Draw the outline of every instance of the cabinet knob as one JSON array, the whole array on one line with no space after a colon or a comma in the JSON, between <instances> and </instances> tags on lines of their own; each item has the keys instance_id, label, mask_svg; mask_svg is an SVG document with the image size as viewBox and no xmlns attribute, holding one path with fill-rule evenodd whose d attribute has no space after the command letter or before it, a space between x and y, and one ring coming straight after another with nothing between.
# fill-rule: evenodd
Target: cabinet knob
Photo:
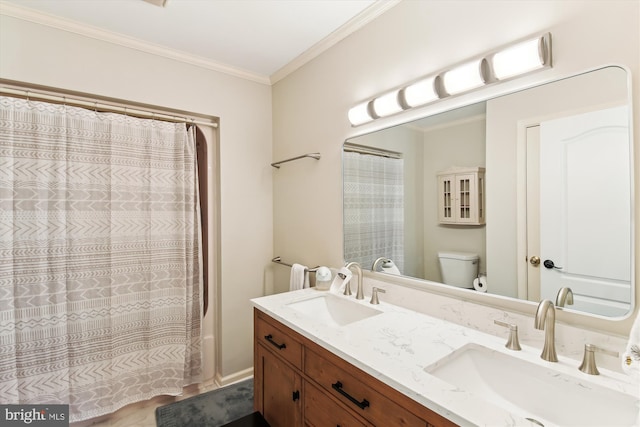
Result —
<instances>
[{"instance_id":1,"label":"cabinet knob","mask_svg":"<svg viewBox=\"0 0 640 427\"><path fill-rule=\"evenodd\" d=\"M292 399L294 402L298 400L299 400L300 396L300 392L297 390L292 393Z\"/></svg>"}]
</instances>

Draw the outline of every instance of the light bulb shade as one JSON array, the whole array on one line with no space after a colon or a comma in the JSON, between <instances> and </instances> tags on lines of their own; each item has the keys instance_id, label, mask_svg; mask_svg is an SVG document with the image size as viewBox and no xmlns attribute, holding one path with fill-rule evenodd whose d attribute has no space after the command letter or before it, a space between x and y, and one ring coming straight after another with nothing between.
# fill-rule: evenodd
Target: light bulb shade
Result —
<instances>
[{"instance_id":1,"label":"light bulb shade","mask_svg":"<svg viewBox=\"0 0 640 427\"><path fill-rule=\"evenodd\" d=\"M500 50L495 49L478 58L471 60L449 69L444 69L440 72L432 72L430 76L410 84L400 90L391 91L379 96L372 100L357 105L349 110L348 117L353 127L412 108L422 106L446 97L471 91L488 84L492 84L538 70L552 67L552 54L551 33L546 33L530 39L515 43Z\"/></svg>"},{"instance_id":2,"label":"light bulb shade","mask_svg":"<svg viewBox=\"0 0 640 427\"><path fill-rule=\"evenodd\" d=\"M409 107L415 107L423 105L438 99L439 98L434 85L435 81L435 77L429 77L431 78L424 79L406 87L402 92L404 103Z\"/></svg>"},{"instance_id":3,"label":"light bulb shade","mask_svg":"<svg viewBox=\"0 0 640 427\"><path fill-rule=\"evenodd\" d=\"M398 91L392 91L378 97L373 101L373 109L376 116L380 117L384 117L402 111L402 107L399 101L398 95Z\"/></svg>"},{"instance_id":4,"label":"light bulb shade","mask_svg":"<svg viewBox=\"0 0 640 427\"><path fill-rule=\"evenodd\" d=\"M542 36L523 42L519 43L494 54L491 58L491 63L494 77L499 80L505 79L542 68L548 63L547 37Z\"/></svg>"},{"instance_id":5,"label":"light bulb shade","mask_svg":"<svg viewBox=\"0 0 640 427\"><path fill-rule=\"evenodd\" d=\"M481 69L482 59L478 59L464 64L445 72L442 76L442 81L447 94L452 95L464 92L481 86L485 83L483 78Z\"/></svg>"},{"instance_id":6,"label":"light bulb shade","mask_svg":"<svg viewBox=\"0 0 640 427\"><path fill-rule=\"evenodd\" d=\"M350 122L353 126L357 126L373 120L373 118L369 111L369 101L362 103L357 105L350 109L348 113L348 117Z\"/></svg>"}]
</instances>

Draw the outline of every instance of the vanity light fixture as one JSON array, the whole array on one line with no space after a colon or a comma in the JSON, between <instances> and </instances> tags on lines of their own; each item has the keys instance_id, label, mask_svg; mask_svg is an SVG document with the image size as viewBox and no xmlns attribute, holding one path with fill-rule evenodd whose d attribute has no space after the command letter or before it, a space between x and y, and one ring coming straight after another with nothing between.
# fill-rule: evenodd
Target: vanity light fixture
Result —
<instances>
[{"instance_id":1,"label":"vanity light fixture","mask_svg":"<svg viewBox=\"0 0 640 427\"><path fill-rule=\"evenodd\" d=\"M368 101L357 105L349 110L348 114L349 120L353 126L357 126L374 120L374 118L370 111L370 102Z\"/></svg>"},{"instance_id":2,"label":"vanity light fixture","mask_svg":"<svg viewBox=\"0 0 640 427\"><path fill-rule=\"evenodd\" d=\"M435 75L426 79L421 80L408 86L401 91L402 98L407 107L411 108L423 105L436 100L440 98L439 97L435 87Z\"/></svg>"},{"instance_id":3,"label":"vanity light fixture","mask_svg":"<svg viewBox=\"0 0 640 427\"><path fill-rule=\"evenodd\" d=\"M445 91L448 95L452 95L466 92L479 87L485 84L485 79L483 78L482 67L483 59L479 59L477 60L471 61L444 72L442 75L442 81Z\"/></svg>"},{"instance_id":4,"label":"vanity light fixture","mask_svg":"<svg viewBox=\"0 0 640 427\"><path fill-rule=\"evenodd\" d=\"M551 67L551 33L545 34L516 43L501 49L492 51L482 56L419 80L404 87L387 92L368 101L359 104L349 110L348 117L353 127L412 108L418 107L451 96L468 92L486 85L500 82L538 70Z\"/></svg>"},{"instance_id":5,"label":"vanity light fixture","mask_svg":"<svg viewBox=\"0 0 640 427\"><path fill-rule=\"evenodd\" d=\"M377 117L383 117L388 116L404 110L400 103L399 96L399 92L395 90L382 95L378 97L373 100L373 111Z\"/></svg>"},{"instance_id":6,"label":"vanity light fixture","mask_svg":"<svg viewBox=\"0 0 640 427\"><path fill-rule=\"evenodd\" d=\"M498 80L502 80L542 68L546 65L550 58L549 52L550 44L549 34L519 43L496 53L489 57L489 61L492 67L494 77Z\"/></svg>"}]
</instances>

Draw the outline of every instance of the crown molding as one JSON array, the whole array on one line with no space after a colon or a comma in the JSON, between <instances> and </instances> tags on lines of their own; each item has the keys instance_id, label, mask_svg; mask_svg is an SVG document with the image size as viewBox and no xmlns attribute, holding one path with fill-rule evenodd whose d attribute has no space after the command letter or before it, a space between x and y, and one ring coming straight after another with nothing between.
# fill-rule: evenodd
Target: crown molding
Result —
<instances>
[{"instance_id":1,"label":"crown molding","mask_svg":"<svg viewBox=\"0 0 640 427\"><path fill-rule=\"evenodd\" d=\"M188 54L134 38L101 29L74 21L54 16L10 3L0 1L0 14L27 21L55 28L65 31L107 42L144 52L230 75L244 79L267 85L271 84L269 77L223 64L198 56Z\"/></svg>"},{"instance_id":2,"label":"crown molding","mask_svg":"<svg viewBox=\"0 0 640 427\"><path fill-rule=\"evenodd\" d=\"M403 0L378 0L359 14L307 50L270 76L270 83L273 85L315 58L345 38L375 19L402 1Z\"/></svg>"},{"instance_id":3,"label":"crown molding","mask_svg":"<svg viewBox=\"0 0 640 427\"><path fill-rule=\"evenodd\" d=\"M129 48L211 70L223 73L262 84L273 85L315 58L334 45L396 5L403 0L377 0L376 2L325 38L317 43L270 76L266 76L210 60L199 56L186 53L102 29L75 21L62 18L11 3L0 1L0 14L11 17L47 26Z\"/></svg>"}]
</instances>

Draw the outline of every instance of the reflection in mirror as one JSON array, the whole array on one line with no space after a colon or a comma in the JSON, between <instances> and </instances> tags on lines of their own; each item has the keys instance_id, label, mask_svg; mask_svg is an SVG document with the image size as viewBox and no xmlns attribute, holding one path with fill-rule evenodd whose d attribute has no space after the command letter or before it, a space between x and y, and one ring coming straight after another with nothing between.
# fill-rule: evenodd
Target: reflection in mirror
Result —
<instances>
[{"instance_id":1,"label":"reflection in mirror","mask_svg":"<svg viewBox=\"0 0 640 427\"><path fill-rule=\"evenodd\" d=\"M368 269L381 256L394 262L380 263L382 272L412 277L481 292L533 301L563 299L566 309L612 317L623 316L631 310L634 293L632 262L632 168L629 99L626 71L618 67L607 67L348 140L343 152L345 262L356 261ZM571 290L572 301L563 297Z\"/></svg>"}]
</instances>

